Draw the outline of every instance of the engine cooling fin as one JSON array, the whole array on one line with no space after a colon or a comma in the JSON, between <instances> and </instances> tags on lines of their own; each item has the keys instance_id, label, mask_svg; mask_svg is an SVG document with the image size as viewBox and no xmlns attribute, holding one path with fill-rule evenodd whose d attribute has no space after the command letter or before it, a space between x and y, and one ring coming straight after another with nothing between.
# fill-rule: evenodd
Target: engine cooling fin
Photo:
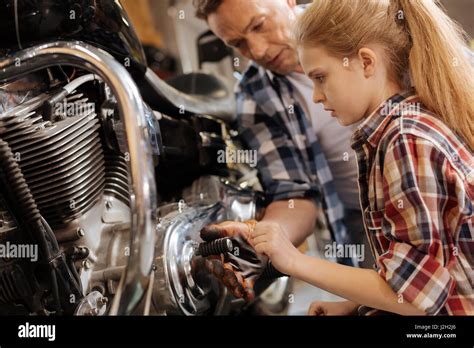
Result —
<instances>
[{"instance_id":1,"label":"engine cooling fin","mask_svg":"<svg viewBox=\"0 0 474 348\"><path fill-rule=\"evenodd\" d=\"M94 108L88 107L87 98L83 98L79 95L73 95L65 100L65 105L73 102L76 111L73 115L61 116L57 122L44 121L38 108L32 111L31 105L22 109L17 107L14 113L3 114L0 118L0 137L8 142L17 160L42 215L52 227L64 225L83 214L100 199L105 187L105 167L104 156L99 134L100 125L97 117Z\"/></svg>"}]
</instances>

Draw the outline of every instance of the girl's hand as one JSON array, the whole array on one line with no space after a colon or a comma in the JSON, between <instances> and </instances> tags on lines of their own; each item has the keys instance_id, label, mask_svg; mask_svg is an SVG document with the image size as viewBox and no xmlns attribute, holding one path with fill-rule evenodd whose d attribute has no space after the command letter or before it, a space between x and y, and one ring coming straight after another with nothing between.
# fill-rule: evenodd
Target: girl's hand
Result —
<instances>
[{"instance_id":1,"label":"girl's hand","mask_svg":"<svg viewBox=\"0 0 474 348\"><path fill-rule=\"evenodd\" d=\"M359 305L351 301L329 302L316 301L311 303L308 311L308 315L319 316L342 316L357 315L357 310Z\"/></svg>"},{"instance_id":2,"label":"girl's hand","mask_svg":"<svg viewBox=\"0 0 474 348\"><path fill-rule=\"evenodd\" d=\"M251 237L250 242L258 254L263 254L269 257L274 267L279 271L292 276L298 263L299 256L303 256L298 249L292 244L279 224L271 222L262 221L257 223L253 231L251 231Z\"/></svg>"}]
</instances>

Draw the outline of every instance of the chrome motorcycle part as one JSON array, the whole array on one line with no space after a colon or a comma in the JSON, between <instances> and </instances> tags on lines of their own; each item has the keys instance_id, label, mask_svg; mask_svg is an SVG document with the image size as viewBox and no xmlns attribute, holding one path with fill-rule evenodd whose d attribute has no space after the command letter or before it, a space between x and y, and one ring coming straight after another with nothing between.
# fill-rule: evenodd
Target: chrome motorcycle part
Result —
<instances>
[{"instance_id":1,"label":"chrome motorcycle part","mask_svg":"<svg viewBox=\"0 0 474 348\"><path fill-rule=\"evenodd\" d=\"M48 310L52 310L56 313L69 312L74 308L74 302L67 302L64 298L60 298L60 294L67 293L76 298L82 298L78 279L74 277L72 271L67 265L65 255L61 251L51 228L41 214L18 163L8 143L0 137L0 161L2 189L2 200L5 199L9 208L9 213L13 216L16 223L20 228L18 235L12 236L12 240L15 245L20 241L29 240L41 253L42 260L47 267L45 273L49 274L49 278L38 279L34 275L38 269L38 252L30 251L24 255L12 256L11 261L9 256L1 260L0 278L4 278L2 273L12 276L13 283L10 288L23 289L16 298L10 300L7 304L17 303L25 306L28 311L38 313ZM42 294L40 282L47 281L46 286L52 291L52 295L43 301L32 294ZM20 269L12 269L4 273L5 268L9 264ZM9 287L4 285L1 290L8 290ZM11 242L7 240L7 244Z\"/></svg>"},{"instance_id":2,"label":"chrome motorcycle part","mask_svg":"<svg viewBox=\"0 0 474 348\"><path fill-rule=\"evenodd\" d=\"M76 116L72 116L55 123L45 122L37 112L26 113L19 111L12 115L2 117L1 122L0 137L7 141L15 154L22 171L43 216L53 228L68 223L86 212L99 198L102 193L104 184L104 158L98 134L99 125L94 110L88 108ZM71 102L66 98L65 103ZM80 105L87 104L82 101Z\"/></svg>"},{"instance_id":3,"label":"chrome motorcycle part","mask_svg":"<svg viewBox=\"0 0 474 348\"><path fill-rule=\"evenodd\" d=\"M153 161L147 133L143 104L139 91L124 67L109 54L97 48L78 42L53 42L36 46L16 53L0 62L0 83L8 82L12 78L19 78L37 70L46 68L55 65L68 65L85 69L99 75L112 90L118 102L118 108L126 130L128 149L130 160L131 192L133 196L131 207L130 254L123 281L119 285L118 294L114 299L111 314L127 314L131 312L143 295L148 283L153 260L155 233L155 225L156 196ZM15 64L18 60L23 63L19 66Z\"/></svg>"},{"instance_id":4,"label":"chrome motorcycle part","mask_svg":"<svg viewBox=\"0 0 474 348\"><path fill-rule=\"evenodd\" d=\"M108 299L101 294L100 292L96 291L92 291L86 296L81 300L74 314L80 316L101 316L105 314L107 307Z\"/></svg>"},{"instance_id":5,"label":"chrome motorcycle part","mask_svg":"<svg viewBox=\"0 0 474 348\"><path fill-rule=\"evenodd\" d=\"M200 230L206 225L213 222L220 221L224 218L225 214L222 206L218 203L210 206L187 206L174 210L161 218L158 227L158 238L156 246L155 270L155 285L153 290L152 301L155 311L159 313L187 315L197 315L208 314L212 307L211 298L216 299L219 295L211 285L211 279L201 263L199 266L199 256L195 255L197 244L201 239L199 235Z\"/></svg>"},{"instance_id":6,"label":"chrome motorcycle part","mask_svg":"<svg viewBox=\"0 0 474 348\"><path fill-rule=\"evenodd\" d=\"M236 114L236 108L235 99L232 92L219 87L219 92L215 94L208 93L200 94L187 94L173 87L158 77L151 69L147 68L145 75L145 81L153 91L157 94L156 98L169 105L167 110L176 111L172 113L180 114L191 113L213 116L226 122L231 122L235 120ZM202 75L194 75L194 78L203 80L202 83L209 83L209 79L216 79L209 77L202 77ZM213 81L214 85L217 82Z\"/></svg>"},{"instance_id":7,"label":"chrome motorcycle part","mask_svg":"<svg viewBox=\"0 0 474 348\"><path fill-rule=\"evenodd\" d=\"M261 215L263 207L260 203L260 194L256 192L247 189L243 189L233 184L225 178L221 178L216 176L202 176L194 181L192 185L183 190L183 198L186 203L191 204L213 204L219 201L223 205L227 220L243 221L252 219Z\"/></svg>"}]
</instances>

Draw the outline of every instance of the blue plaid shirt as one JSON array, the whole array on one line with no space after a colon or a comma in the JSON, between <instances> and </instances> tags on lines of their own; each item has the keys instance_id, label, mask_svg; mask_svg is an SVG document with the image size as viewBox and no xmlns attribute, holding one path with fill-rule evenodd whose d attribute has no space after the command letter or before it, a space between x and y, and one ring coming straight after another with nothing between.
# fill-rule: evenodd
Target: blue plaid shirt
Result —
<instances>
[{"instance_id":1,"label":"blue plaid shirt","mask_svg":"<svg viewBox=\"0 0 474 348\"><path fill-rule=\"evenodd\" d=\"M336 242L343 244L350 242L346 227L343 220L344 216L344 207L337 194L330 169L317 137L308 120L301 106L295 101L293 86L286 77L274 74L270 75L267 70L252 62L244 74L237 88L237 126L242 140L248 148L258 150L257 167L262 185L269 201L282 200L294 198L312 198L318 206L323 208L327 226Z\"/></svg>"}]
</instances>

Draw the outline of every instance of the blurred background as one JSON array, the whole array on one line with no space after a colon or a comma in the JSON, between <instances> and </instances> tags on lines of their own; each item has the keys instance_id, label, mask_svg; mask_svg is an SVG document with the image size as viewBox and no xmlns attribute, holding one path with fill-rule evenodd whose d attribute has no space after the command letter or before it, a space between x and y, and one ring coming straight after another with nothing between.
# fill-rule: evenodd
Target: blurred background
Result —
<instances>
[{"instance_id":1,"label":"blurred background","mask_svg":"<svg viewBox=\"0 0 474 348\"><path fill-rule=\"evenodd\" d=\"M195 18L192 0L121 0L133 23L143 44L147 46L147 58L152 59L156 69L161 70L161 75L165 77L169 74L184 72L185 73L200 70L220 75L232 84L235 83L232 62L230 56L217 62L206 61L206 59L217 59L226 54L221 48L208 45L208 49L216 53L214 58L211 54L201 54L202 64L200 60L199 47L206 49L206 44L212 41L213 37L200 37L208 31L205 21ZM441 0L449 15L460 24L471 38L474 36L474 0ZM246 67L243 59L240 65L234 68L241 71ZM308 3L312 0L299 0L298 3ZM474 41L471 41L471 47L474 47Z\"/></svg>"}]
</instances>

